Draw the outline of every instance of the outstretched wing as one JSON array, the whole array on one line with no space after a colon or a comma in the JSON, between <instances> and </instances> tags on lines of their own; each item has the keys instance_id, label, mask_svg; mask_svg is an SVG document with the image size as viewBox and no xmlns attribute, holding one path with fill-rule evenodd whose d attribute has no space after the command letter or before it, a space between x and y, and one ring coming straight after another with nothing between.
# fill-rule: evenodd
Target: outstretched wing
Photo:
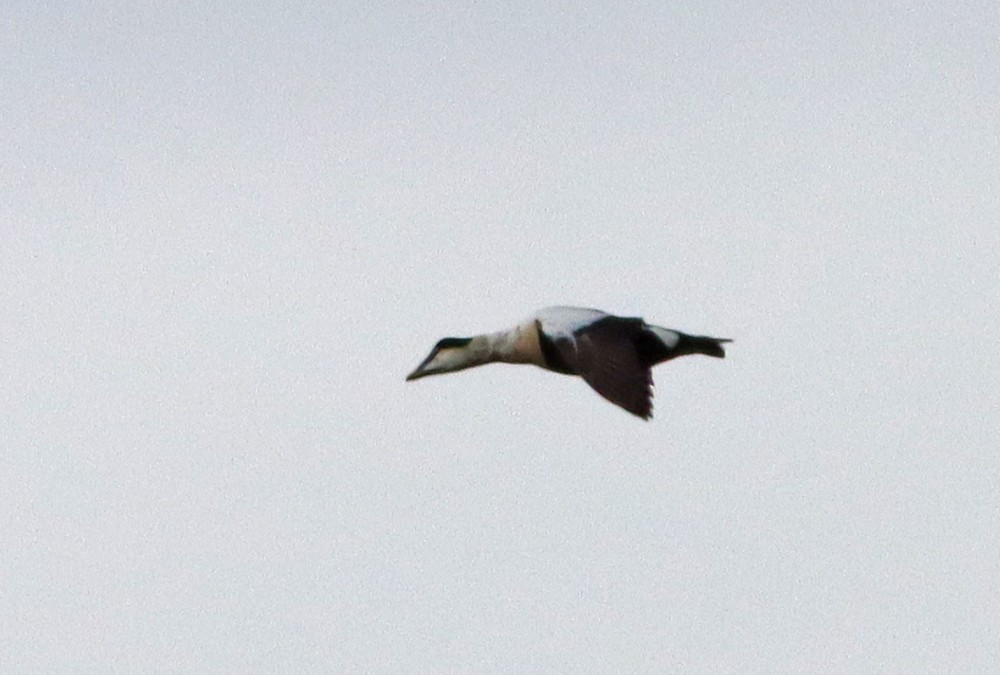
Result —
<instances>
[{"instance_id":1,"label":"outstretched wing","mask_svg":"<svg viewBox=\"0 0 1000 675\"><path fill-rule=\"evenodd\" d=\"M650 369L642 364L634 342L636 335L644 329L641 320L607 317L576 333L575 344L568 340L558 340L556 344L564 361L596 391L607 400L644 419L649 419L652 414L652 379Z\"/></svg>"}]
</instances>

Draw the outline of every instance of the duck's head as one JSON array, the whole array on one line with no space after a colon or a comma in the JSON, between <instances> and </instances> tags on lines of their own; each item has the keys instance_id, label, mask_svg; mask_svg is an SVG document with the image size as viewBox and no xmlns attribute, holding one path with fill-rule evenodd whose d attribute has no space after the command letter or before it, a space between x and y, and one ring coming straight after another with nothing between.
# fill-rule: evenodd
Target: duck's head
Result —
<instances>
[{"instance_id":1,"label":"duck's head","mask_svg":"<svg viewBox=\"0 0 1000 675\"><path fill-rule=\"evenodd\" d=\"M478 365L483 361L477 359L471 346L473 338L464 338L448 337L440 340L415 370L406 377L407 382L427 376L452 372Z\"/></svg>"}]
</instances>

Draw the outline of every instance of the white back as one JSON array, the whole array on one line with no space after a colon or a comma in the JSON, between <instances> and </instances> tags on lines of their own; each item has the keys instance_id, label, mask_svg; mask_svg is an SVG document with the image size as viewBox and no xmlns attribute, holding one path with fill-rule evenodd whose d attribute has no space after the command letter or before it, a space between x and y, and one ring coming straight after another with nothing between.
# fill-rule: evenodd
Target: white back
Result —
<instances>
[{"instance_id":1,"label":"white back","mask_svg":"<svg viewBox=\"0 0 1000 675\"><path fill-rule=\"evenodd\" d=\"M561 337L572 337L574 332L596 321L610 315L599 310L587 308L557 306L543 309L536 313L533 318L539 321L543 332L554 338Z\"/></svg>"}]
</instances>

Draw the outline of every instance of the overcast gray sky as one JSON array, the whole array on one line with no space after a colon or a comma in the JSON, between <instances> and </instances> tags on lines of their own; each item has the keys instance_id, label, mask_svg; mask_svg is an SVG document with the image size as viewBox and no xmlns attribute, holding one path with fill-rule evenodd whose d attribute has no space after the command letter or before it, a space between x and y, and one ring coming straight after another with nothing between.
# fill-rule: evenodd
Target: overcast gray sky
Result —
<instances>
[{"instance_id":1,"label":"overcast gray sky","mask_svg":"<svg viewBox=\"0 0 1000 675\"><path fill-rule=\"evenodd\" d=\"M1000 667L1000 356L1000 12L995 3L608 2L44 3L11 1L0 6L0 495L0 670L7 672L898 672L996 672ZM440 337L502 329L549 304L583 305L735 340L725 361L693 357L656 368L655 418L647 424L606 403L582 382L528 367L494 366L408 384L402 380Z\"/></svg>"}]
</instances>

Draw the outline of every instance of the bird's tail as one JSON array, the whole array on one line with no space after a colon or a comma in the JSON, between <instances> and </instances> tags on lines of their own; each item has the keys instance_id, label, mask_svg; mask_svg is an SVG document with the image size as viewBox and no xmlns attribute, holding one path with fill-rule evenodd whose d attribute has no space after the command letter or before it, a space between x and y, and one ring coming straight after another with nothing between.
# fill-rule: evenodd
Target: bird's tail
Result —
<instances>
[{"instance_id":1,"label":"bird's tail","mask_svg":"<svg viewBox=\"0 0 1000 675\"><path fill-rule=\"evenodd\" d=\"M733 341L729 339L701 336L694 336L681 334L676 349L679 354L702 354L718 358L725 358L725 351L723 345Z\"/></svg>"}]
</instances>

